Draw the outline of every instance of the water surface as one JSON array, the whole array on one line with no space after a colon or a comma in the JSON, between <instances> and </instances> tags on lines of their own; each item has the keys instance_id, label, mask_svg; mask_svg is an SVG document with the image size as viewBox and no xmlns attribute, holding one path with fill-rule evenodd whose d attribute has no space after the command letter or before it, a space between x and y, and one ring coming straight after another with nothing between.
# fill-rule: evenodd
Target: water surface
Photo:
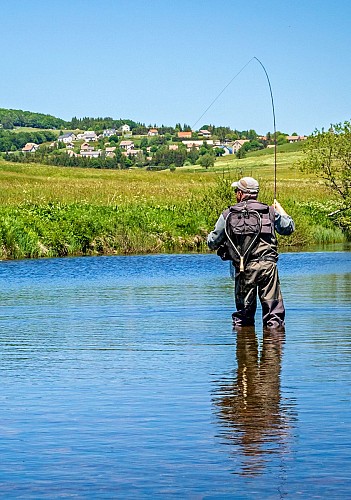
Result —
<instances>
[{"instance_id":1,"label":"water surface","mask_svg":"<svg viewBox=\"0 0 351 500\"><path fill-rule=\"evenodd\" d=\"M34 260L0 263L1 302L0 317L0 454L0 498L253 498L316 497L349 498L351 494L350 410L351 320L351 253L346 252L281 254L279 266L287 317L286 336L263 334L259 310L255 329L236 334L232 330L233 293L227 265L214 255L175 255Z\"/></svg>"}]
</instances>

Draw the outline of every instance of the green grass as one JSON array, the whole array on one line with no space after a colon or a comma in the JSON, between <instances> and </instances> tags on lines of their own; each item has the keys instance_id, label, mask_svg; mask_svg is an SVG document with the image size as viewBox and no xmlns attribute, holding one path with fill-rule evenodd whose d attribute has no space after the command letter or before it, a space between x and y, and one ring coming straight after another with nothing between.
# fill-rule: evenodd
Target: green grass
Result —
<instances>
[{"instance_id":1,"label":"green grass","mask_svg":"<svg viewBox=\"0 0 351 500\"><path fill-rule=\"evenodd\" d=\"M32 164L17 164L0 161L0 257L5 258L23 258L47 256L202 251L206 250L206 235L212 228L218 216L234 199L230 183L244 175L251 175L259 179L261 185L260 200L269 203L273 202L274 180L273 156L251 156L240 160L233 157L225 157L218 160L213 168L207 171L200 168L188 167L178 168L172 174L169 170L158 172L148 172L144 170L106 170L57 167ZM341 231L333 226L326 215L334 205L331 195L322 182L297 170L293 163L302 155L299 151L278 153L277 198L294 218L298 230L290 237L281 239L281 244L299 248L304 245L322 244L343 241L344 237Z\"/></svg>"}]
</instances>

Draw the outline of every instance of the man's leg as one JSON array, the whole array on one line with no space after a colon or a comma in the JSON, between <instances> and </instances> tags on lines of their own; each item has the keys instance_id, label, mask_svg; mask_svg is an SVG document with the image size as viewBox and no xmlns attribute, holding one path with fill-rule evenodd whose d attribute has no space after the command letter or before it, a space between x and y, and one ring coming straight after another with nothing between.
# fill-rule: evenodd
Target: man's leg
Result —
<instances>
[{"instance_id":1,"label":"man's leg","mask_svg":"<svg viewBox=\"0 0 351 500\"><path fill-rule=\"evenodd\" d=\"M260 263L261 268L258 281L258 294L262 306L263 326L271 328L278 328L284 326L285 310L280 285L277 267L275 262L261 262Z\"/></svg>"},{"instance_id":2,"label":"man's leg","mask_svg":"<svg viewBox=\"0 0 351 500\"><path fill-rule=\"evenodd\" d=\"M234 326L249 326L254 325L254 318L257 306L257 263L248 263L244 272L239 273L236 269L235 280L235 302L237 311L232 314L233 322Z\"/></svg>"}]
</instances>

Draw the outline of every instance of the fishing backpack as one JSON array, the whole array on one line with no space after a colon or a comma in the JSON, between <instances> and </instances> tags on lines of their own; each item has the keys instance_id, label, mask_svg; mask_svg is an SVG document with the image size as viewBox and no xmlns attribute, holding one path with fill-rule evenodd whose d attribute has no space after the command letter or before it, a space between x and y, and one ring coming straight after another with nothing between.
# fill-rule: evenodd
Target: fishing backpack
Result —
<instances>
[{"instance_id":1,"label":"fishing backpack","mask_svg":"<svg viewBox=\"0 0 351 500\"><path fill-rule=\"evenodd\" d=\"M240 272L244 271L246 263L256 255L259 244L263 238L268 246L274 234L274 212L273 208L254 200L248 200L230 207L224 212L226 241L218 251L218 255L224 260L232 260L235 266L238 267Z\"/></svg>"}]
</instances>

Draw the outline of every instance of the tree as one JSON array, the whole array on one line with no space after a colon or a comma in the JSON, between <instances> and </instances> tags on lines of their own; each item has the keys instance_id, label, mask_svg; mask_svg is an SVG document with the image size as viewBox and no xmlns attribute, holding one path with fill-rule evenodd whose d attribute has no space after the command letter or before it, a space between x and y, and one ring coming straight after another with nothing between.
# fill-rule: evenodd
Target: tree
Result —
<instances>
[{"instance_id":1,"label":"tree","mask_svg":"<svg viewBox=\"0 0 351 500\"><path fill-rule=\"evenodd\" d=\"M213 149L214 152L216 156L222 157L224 154L224 149L222 148L217 147Z\"/></svg>"},{"instance_id":2,"label":"tree","mask_svg":"<svg viewBox=\"0 0 351 500\"><path fill-rule=\"evenodd\" d=\"M207 169L208 168L214 166L215 160L215 159L213 154L212 154L207 153L201 156L200 156L197 162L199 164L203 167Z\"/></svg>"},{"instance_id":3,"label":"tree","mask_svg":"<svg viewBox=\"0 0 351 500\"><path fill-rule=\"evenodd\" d=\"M303 171L312 172L323 179L326 183L334 192L339 203L340 209L334 214L339 217L339 221L343 227L351 228L351 124L348 120L343 123L331 125L328 131L321 130L321 131L316 130L306 142L303 152L305 157L298 164Z\"/></svg>"}]
</instances>

